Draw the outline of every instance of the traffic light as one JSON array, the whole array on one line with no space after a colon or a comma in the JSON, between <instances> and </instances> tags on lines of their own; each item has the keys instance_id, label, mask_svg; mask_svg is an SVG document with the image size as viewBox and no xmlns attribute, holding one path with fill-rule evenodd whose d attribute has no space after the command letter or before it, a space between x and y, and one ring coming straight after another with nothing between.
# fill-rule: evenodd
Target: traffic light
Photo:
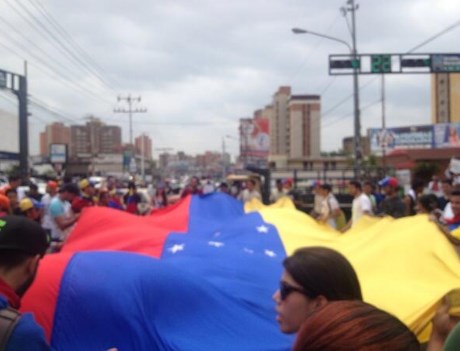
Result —
<instances>
[{"instance_id":1,"label":"traffic light","mask_svg":"<svg viewBox=\"0 0 460 351\"><path fill-rule=\"evenodd\" d=\"M330 63L330 69L351 69L358 68L360 67L360 63L359 59L355 60L350 59L346 59L344 60L331 60Z\"/></svg>"},{"instance_id":2,"label":"traffic light","mask_svg":"<svg viewBox=\"0 0 460 351\"><path fill-rule=\"evenodd\" d=\"M402 59L401 62L401 67L404 68L414 68L427 67L431 67L431 59L429 58L425 58L427 59Z\"/></svg>"}]
</instances>

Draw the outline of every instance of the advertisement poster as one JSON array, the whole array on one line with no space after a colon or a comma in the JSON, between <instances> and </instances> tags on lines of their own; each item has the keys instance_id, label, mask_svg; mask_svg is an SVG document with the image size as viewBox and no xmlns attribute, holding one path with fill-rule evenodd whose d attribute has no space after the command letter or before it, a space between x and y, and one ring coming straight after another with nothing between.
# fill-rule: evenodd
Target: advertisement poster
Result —
<instances>
[{"instance_id":1,"label":"advertisement poster","mask_svg":"<svg viewBox=\"0 0 460 351\"><path fill-rule=\"evenodd\" d=\"M53 164L63 164L67 163L67 144L50 144L49 151L50 149L50 162Z\"/></svg>"},{"instance_id":2,"label":"advertisement poster","mask_svg":"<svg viewBox=\"0 0 460 351\"><path fill-rule=\"evenodd\" d=\"M445 123L443 124L438 124L434 125L434 144L435 148L460 147L460 123Z\"/></svg>"},{"instance_id":3,"label":"advertisement poster","mask_svg":"<svg viewBox=\"0 0 460 351\"><path fill-rule=\"evenodd\" d=\"M393 128L381 129L368 129L371 152L375 154L381 154L384 148L386 153L399 149L428 148L433 148L433 126L429 125L422 126L417 126Z\"/></svg>"},{"instance_id":4,"label":"advertisement poster","mask_svg":"<svg viewBox=\"0 0 460 351\"><path fill-rule=\"evenodd\" d=\"M240 119L240 145L241 155L244 157L267 158L269 151L269 120L266 118L258 118L252 119L246 118L248 119Z\"/></svg>"}]
</instances>

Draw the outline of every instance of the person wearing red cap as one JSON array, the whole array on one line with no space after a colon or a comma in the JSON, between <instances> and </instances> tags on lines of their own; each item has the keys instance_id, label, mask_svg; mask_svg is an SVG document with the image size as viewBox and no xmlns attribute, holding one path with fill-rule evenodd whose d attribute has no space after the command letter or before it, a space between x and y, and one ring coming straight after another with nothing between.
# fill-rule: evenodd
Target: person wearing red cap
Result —
<instances>
[{"instance_id":1,"label":"person wearing red cap","mask_svg":"<svg viewBox=\"0 0 460 351\"><path fill-rule=\"evenodd\" d=\"M34 281L40 260L46 252L48 245L47 235L39 224L26 218L17 216L5 216L0 219L0 349L5 351L18 350L51 350L45 339L43 330L35 321L30 313L21 314L18 310L21 303L21 298Z\"/></svg>"},{"instance_id":2,"label":"person wearing red cap","mask_svg":"<svg viewBox=\"0 0 460 351\"><path fill-rule=\"evenodd\" d=\"M397 193L399 183L397 179L393 177L386 177L379 182L379 185L383 188L385 195L384 200L380 203L379 214L382 215L387 215L391 216L395 218L400 218L405 216L406 212L406 207L404 203Z\"/></svg>"}]
</instances>

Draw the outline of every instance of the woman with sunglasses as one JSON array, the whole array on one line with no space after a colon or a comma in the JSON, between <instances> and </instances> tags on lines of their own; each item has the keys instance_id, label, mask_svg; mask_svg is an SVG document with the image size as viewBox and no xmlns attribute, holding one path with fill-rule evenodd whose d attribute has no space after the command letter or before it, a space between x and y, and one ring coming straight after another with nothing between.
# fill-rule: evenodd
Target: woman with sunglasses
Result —
<instances>
[{"instance_id":1,"label":"woman with sunglasses","mask_svg":"<svg viewBox=\"0 0 460 351\"><path fill-rule=\"evenodd\" d=\"M352 266L344 256L336 251L325 247L305 247L297 250L283 261L284 271L281 278L280 287L272 297L276 303L277 321L283 333L295 333L299 330L302 323L317 310L326 305L329 301L344 300L362 300L360 285L356 274Z\"/></svg>"}]
</instances>

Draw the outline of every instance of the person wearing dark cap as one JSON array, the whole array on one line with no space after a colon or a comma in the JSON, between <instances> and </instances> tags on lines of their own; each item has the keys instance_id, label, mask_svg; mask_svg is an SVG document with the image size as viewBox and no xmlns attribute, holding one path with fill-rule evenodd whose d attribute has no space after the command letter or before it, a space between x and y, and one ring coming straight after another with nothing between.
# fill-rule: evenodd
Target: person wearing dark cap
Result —
<instances>
[{"instance_id":1,"label":"person wearing dark cap","mask_svg":"<svg viewBox=\"0 0 460 351\"><path fill-rule=\"evenodd\" d=\"M48 211L51 218L51 236L53 241L64 241L66 238L70 229L79 218L79 214L72 214L70 209L71 203L80 193L77 185L72 183L68 183L63 185L59 191L58 195L54 197L51 201Z\"/></svg>"},{"instance_id":2,"label":"person wearing dark cap","mask_svg":"<svg viewBox=\"0 0 460 351\"><path fill-rule=\"evenodd\" d=\"M35 321L32 315L28 313L21 314L17 311L20 307L21 298L31 285L35 278L40 260L48 249L48 240L45 232L38 223L20 216L5 216L0 219L0 349L5 351L16 350L51 350L45 339L43 330Z\"/></svg>"},{"instance_id":3,"label":"person wearing dark cap","mask_svg":"<svg viewBox=\"0 0 460 351\"><path fill-rule=\"evenodd\" d=\"M406 213L406 207L403 201L399 196L397 191L399 187L399 183L397 179L393 177L386 177L380 181L379 180L379 185L383 188L385 195L384 200L380 203L379 212L380 215L388 215L397 218L404 217Z\"/></svg>"}]
</instances>

